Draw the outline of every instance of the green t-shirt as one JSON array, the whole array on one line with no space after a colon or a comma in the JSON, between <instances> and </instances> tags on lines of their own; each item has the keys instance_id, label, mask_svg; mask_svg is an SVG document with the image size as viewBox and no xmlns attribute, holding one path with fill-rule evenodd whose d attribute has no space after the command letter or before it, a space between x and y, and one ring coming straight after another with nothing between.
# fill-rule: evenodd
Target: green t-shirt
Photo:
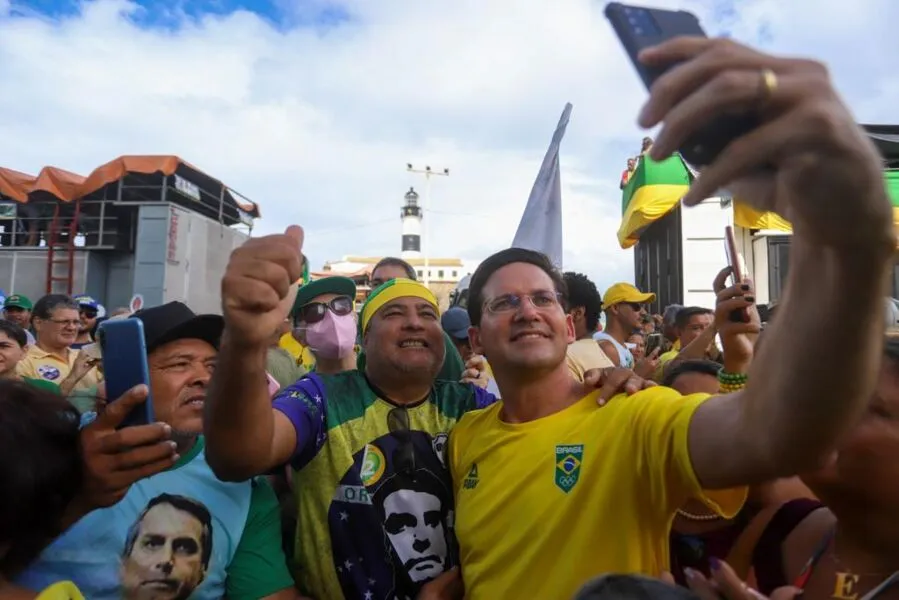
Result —
<instances>
[{"instance_id":1,"label":"green t-shirt","mask_svg":"<svg viewBox=\"0 0 899 600\"><path fill-rule=\"evenodd\" d=\"M267 355L266 369L269 374L276 380L281 388L291 385L306 374L306 370L300 365L288 351L282 348L269 348Z\"/></svg>"},{"instance_id":2,"label":"green t-shirt","mask_svg":"<svg viewBox=\"0 0 899 600\"><path fill-rule=\"evenodd\" d=\"M23 377L22 380L27 384L39 389L46 391L54 392L61 395L61 390L58 384L42 379Z\"/></svg>"},{"instance_id":3,"label":"green t-shirt","mask_svg":"<svg viewBox=\"0 0 899 600\"><path fill-rule=\"evenodd\" d=\"M282 590L293 587L294 583L288 567L282 545L282 537L280 505L272 487L263 476L253 480L253 490L246 525L233 558L227 569L227 599L232 600L257 600L276 593Z\"/></svg>"}]
</instances>

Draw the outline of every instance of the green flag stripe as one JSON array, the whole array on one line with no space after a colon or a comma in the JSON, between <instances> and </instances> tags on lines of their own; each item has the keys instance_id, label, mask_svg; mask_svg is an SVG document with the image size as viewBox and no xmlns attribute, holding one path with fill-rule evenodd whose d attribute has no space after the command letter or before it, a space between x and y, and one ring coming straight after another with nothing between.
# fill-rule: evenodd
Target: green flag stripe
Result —
<instances>
[{"instance_id":1,"label":"green flag stripe","mask_svg":"<svg viewBox=\"0 0 899 600\"><path fill-rule=\"evenodd\" d=\"M894 208L899 208L899 169L889 170L885 172L885 178L887 191Z\"/></svg>"},{"instance_id":2,"label":"green flag stripe","mask_svg":"<svg viewBox=\"0 0 899 600\"><path fill-rule=\"evenodd\" d=\"M645 156L640 159L638 166L623 192L622 199L622 215L625 212L635 192L641 188L654 185L689 185L692 177L679 155L674 155L662 161L655 161Z\"/></svg>"}]
</instances>

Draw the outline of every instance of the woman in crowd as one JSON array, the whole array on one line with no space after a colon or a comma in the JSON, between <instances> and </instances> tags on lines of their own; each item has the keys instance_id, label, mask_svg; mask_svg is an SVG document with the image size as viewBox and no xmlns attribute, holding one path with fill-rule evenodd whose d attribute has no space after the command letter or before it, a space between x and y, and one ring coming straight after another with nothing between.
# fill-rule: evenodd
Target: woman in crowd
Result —
<instances>
[{"instance_id":1,"label":"woman in crowd","mask_svg":"<svg viewBox=\"0 0 899 600\"><path fill-rule=\"evenodd\" d=\"M866 413L853 431L834 452L830 462L817 472L804 475L802 479L820 501L802 499L785 503L770 520L754 550L755 577L758 587L764 594L789 584L799 588L809 598L869 599L899 597L899 475L899 331L887 332L877 386Z\"/></svg>"},{"instance_id":2,"label":"woman in crowd","mask_svg":"<svg viewBox=\"0 0 899 600\"><path fill-rule=\"evenodd\" d=\"M79 440L79 412L59 394L19 381L1 379L0 384L0 479L3 483L3 492L0 496L0 598L14 600L84 600L73 584L61 582L37 595L12 585L11 580L40 554L42 549L63 531L66 512L82 486L82 465Z\"/></svg>"},{"instance_id":3,"label":"woman in crowd","mask_svg":"<svg viewBox=\"0 0 899 600\"><path fill-rule=\"evenodd\" d=\"M635 361L639 361L645 357L646 340L643 333L636 332L627 339L626 346L631 352L634 357Z\"/></svg>"}]
</instances>

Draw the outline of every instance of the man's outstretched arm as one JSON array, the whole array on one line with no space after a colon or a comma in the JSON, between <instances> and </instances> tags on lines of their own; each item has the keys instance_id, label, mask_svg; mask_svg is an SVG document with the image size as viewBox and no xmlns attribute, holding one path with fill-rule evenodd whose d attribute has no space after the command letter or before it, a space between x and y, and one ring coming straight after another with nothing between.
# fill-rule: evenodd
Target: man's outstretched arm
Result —
<instances>
[{"instance_id":1,"label":"man's outstretched arm","mask_svg":"<svg viewBox=\"0 0 899 600\"><path fill-rule=\"evenodd\" d=\"M217 477L227 481L240 481L265 472L288 461L297 449L297 435L295 427L285 415L273 409L265 369L268 344L272 334L288 315L295 293L294 283L301 275L302 228L292 227L284 234L251 239L232 253L222 283L223 312L226 324L215 373L205 407L204 422L207 461Z\"/></svg>"},{"instance_id":2,"label":"man's outstretched arm","mask_svg":"<svg viewBox=\"0 0 899 600\"><path fill-rule=\"evenodd\" d=\"M665 122L651 152L656 159L668 156L717 115L756 109L760 125L729 144L693 183L683 202L691 207L725 187L758 210L776 210L790 219L794 229L786 297L751 369L747 388L740 394L710 399L695 410L689 425L688 444L690 460L700 484L708 490L758 482L815 468L860 416L874 388L882 341L882 302L896 244L891 207L884 188L879 155L832 88L825 68L817 62L768 56L727 40L678 38L641 54L641 61L654 68L679 62L656 82L640 118L645 127Z\"/></svg>"},{"instance_id":3,"label":"man's outstretched arm","mask_svg":"<svg viewBox=\"0 0 899 600\"><path fill-rule=\"evenodd\" d=\"M787 297L778 310L778 322L765 331L766 339L750 370L747 386L742 392L712 398L698 407L691 421L688 440L691 459L699 482L707 489L718 489L741 484L762 482L815 469L834 446L841 435L851 428L870 397L882 347L883 270L871 267L871 261L811 255L811 248L800 249L793 244ZM838 353L840 348L852 348L850 352Z\"/></svg>"}]
</instances>

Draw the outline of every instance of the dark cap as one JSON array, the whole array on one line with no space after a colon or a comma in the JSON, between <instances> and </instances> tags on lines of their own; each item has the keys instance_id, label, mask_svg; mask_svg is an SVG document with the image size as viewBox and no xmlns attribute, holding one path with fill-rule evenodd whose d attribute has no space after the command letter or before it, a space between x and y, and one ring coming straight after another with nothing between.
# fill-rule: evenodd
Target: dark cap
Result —
<instances>
[{"instance_id":1,"label":"dark cap","mask_svg":"<svg viewBox=\"0 0 899 600\"><path fill-rule=\"evenodd\" d=\"M99 310L99 302L91 296L85 295L78 295L72 299L81 307L86 307L91 308L95 310Z\"/></svg>"},{"instance_id":2,"label":"dark cap","mask_svg":"<svg viewBox=\"0 0 899 600\"><path fill-rule=\"evenodd\" d=\"M445 332L451 337L458 340L464 340L469 338L468 331L471 325L470 318L467 311L460 307L453 307L446 311L441 318L441 325Z\"/></svg>"},{"instance_id":3,"label":"dark cap","mask_svg":"<svg viewBox=\"0 0 899 600\"><path fill-rule=\"evenodd\" d=\"M169 342L181 339L199 339L207 342L214 347L218 348L224 325L224 319L218 315L197 315L183 303L178 301L173 301L162 305L137 311L129 318L137 318L143 322L146 346L148 354L160 346Z\"/></svg>"}]
</instances>

